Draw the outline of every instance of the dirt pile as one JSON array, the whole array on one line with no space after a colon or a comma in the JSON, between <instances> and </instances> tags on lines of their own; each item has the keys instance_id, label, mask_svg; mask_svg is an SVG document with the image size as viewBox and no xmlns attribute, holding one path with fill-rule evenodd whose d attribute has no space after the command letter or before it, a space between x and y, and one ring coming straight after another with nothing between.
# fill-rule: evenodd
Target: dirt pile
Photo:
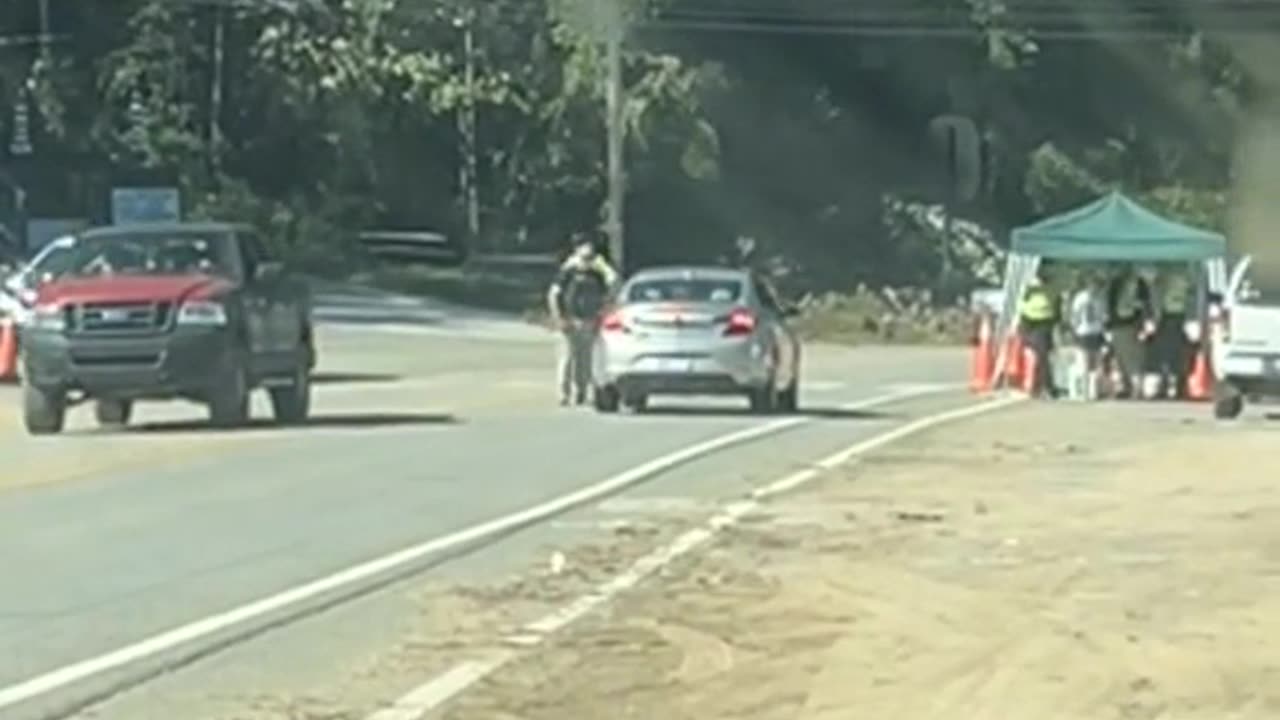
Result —
<instances>
[{"instance_id":1,"label":"dirt pile","mask_svg":"<svg viewBox=\"0 0 1280 720\"><path fill-rule=\"evenodd\" d=\"M729 534L717 548L629 598L609 616L593 619L469 695L445 716L456 719L596 717L845 720L850 717L921 718L1274 718L1280 713L1280 493L1253 460L1274 445L1276 434L1264 424L1225 429L1202 420L1203 408L1042 405L983 419L889 451L810 492L788 498Z\"/></svg>"}]
</instances>

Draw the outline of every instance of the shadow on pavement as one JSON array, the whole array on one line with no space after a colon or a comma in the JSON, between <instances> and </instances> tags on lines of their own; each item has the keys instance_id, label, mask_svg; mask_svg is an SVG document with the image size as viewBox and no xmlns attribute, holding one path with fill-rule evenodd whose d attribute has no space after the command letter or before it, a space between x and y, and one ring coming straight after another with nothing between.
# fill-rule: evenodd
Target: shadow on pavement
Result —
<instances>
[{"instance_id":1,"label":"shadow on pavement","mask_svg":"<svg viewBox=\"0 0 1280 720\"><path fill-rule=\"evenodd\" d=\"M304 423L296 425L282 425L265 418L251 420L249 424L238 428L227 429L215 428L206 421L198 420L140 424L125 428L126 432L149 434L208 431L213 432L250 432L316 429L363 429L425 425L455 425L461 422L456 416L448 413L410 413L374 412L370 413L332 413L313 416Z\"/></svg>"},{"instance_id":2,"label":"shadow on pavement","mask_svg":"<svg viewBox=\"0 0 1280 720\"><path fill-rule=\"evenodd\" d=\"M391 310L362 311L357 314L344 312L340 310L318 310L313 314L316 319L330 325L348 325L355 326L388 324L437 326L443 324L446 319L439 314L428 314L424 312L410 312Z\"/></svg>"},{"instance_id":3,"label":"shadow on pavement","mask_svg":"<svg viewBox=\"0 0 1280 720\"><path fill-rule=\"evenodd\" d=\"M829 408L817 407L804 407L794 413L755 414L747 408L725 407L665 406L651 404L642 414L651 416L708 417L720 417L735 416L767 418L803 417L843 420L869 420L890 419L902 416L891 413L885 413L872 410L853 410L834 407Z\"/></svg>"},{"instance_id":4,"label":"shadow on pavement","mask_svg":"<svg viewBox=\"0 0 1280 720\"><path fill-rule=\"evenodd\" d=\"M311 383L319 385L386 383L398 382L404 377L398 374L386 373L334 372L319 372L311 374Z\"/></svg>"}]
</instances>

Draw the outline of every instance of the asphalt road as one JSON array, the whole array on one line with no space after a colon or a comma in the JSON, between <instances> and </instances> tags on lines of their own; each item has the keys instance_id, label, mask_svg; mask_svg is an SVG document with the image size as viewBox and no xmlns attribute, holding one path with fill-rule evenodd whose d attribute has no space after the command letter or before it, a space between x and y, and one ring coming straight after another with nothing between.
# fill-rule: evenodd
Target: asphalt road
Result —
<instances>
[{"instance_id":1,"label":"asphalt road","mask_svg":"<svg viewBox=\"0 0 1280 720\"><path fill-rule=\"evenodd\" d=\"M203 427L203 409L179 404L142 407L133 429L117 433L100 433L79 410L63 437L31 439L20 431L15 388L0 389L0 588L0 695L30 680L405 547L544 502L685 447L763 423L732 402L670 406L646 416L600 417L585 409L556 407L552 381L553 346L545 334L503 319L351 293L327 298L313 423L284 431L265 424L239 432L214 432ZM775 437L717 453L703 476L738 482L762 468L799 461L884 425L840 406L921 383L954 383L962 378L962 355L954 351L814 348L806 354L804 403L813 422ZM254 622L96 673L0 709L0 719L47 717L109 693L215 644L242 644L241 632L290 620L294 607ZM469 572L488 573L484 560L468 559ZM267 663L254 677L284 668ZM267 418L262 397L254 413ZM441 562L433 555L418 566Z\"/></svg>"}]
</instances>

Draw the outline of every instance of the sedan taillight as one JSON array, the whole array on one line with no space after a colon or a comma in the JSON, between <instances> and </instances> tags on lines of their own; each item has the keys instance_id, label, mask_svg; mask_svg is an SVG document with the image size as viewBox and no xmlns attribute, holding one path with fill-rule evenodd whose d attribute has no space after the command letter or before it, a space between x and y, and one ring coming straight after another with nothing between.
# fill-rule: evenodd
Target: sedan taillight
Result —
<instances>
[{"instance_id":1,"label":"sedan taillight","mask_svg":"<svg viewBox=\"0 0 1280 720\"><path fill-rule=\"evenodd\" d=\"M750 311L744 308L739 308L731 312L727 319L727 326L724 332L725 335L730 336L750 335L755 330L756 324L756 318Z\"/></svg>"}]
</instances>

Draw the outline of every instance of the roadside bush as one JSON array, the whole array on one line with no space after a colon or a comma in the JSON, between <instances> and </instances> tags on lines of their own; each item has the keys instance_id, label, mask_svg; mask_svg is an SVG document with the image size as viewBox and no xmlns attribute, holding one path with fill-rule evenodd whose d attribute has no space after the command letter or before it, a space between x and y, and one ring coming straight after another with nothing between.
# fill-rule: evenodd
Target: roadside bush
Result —
<instances>
[{"instance_id":1,"label":"roadside bush","mask_svg":"<svg viewBox=\"0 0 1280 720\"><path fill-rule=\"evenodd\" d=\"M327 277L342 277L362 269L368 262L354 240L354 233L346 228L341 218L343 210L336 202L319 209L311 208L302 198L285 202L267 199L257 195L243 182L226 178L215 191L196 192L187 216L194 220L246 222L263 232L265 241L297 270Z\"/></svg>"},{"instance_id":2,"label":"roadside bush","mask_svg":"<svg viewBox=\"0 0 1280 720\"><path fill-rule=\"evenodd\" d=\"M970 315L963 305L938 306L929 291L909 288L883 288L877 291L861 285L852 293L830 293L806 296L800 303L801 315L796 323L804 339L847 344L960 344L966 342L970 331Z\"/></svg>"}]
</instances>

